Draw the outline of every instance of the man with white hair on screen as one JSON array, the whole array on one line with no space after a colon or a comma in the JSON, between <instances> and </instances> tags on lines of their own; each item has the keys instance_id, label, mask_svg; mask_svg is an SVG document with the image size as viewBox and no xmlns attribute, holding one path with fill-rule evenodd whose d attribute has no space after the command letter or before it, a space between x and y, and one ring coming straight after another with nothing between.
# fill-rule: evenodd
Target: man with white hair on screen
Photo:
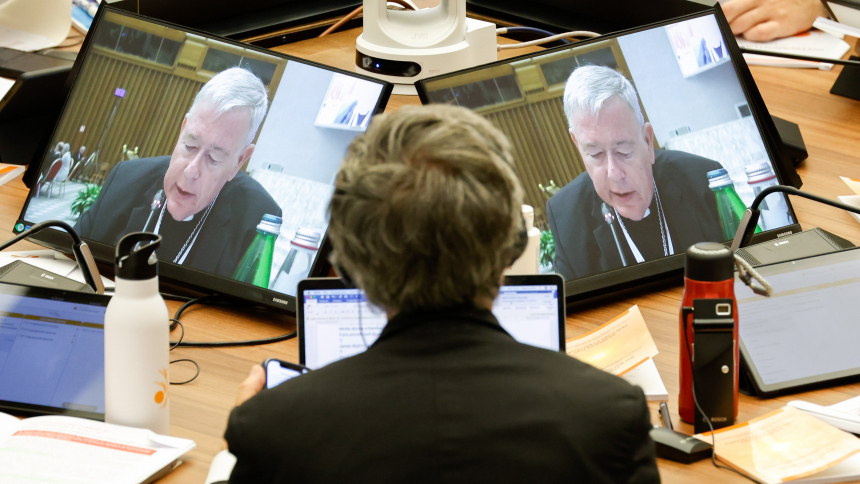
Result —
<instances>
[{"instance_id":1,"label":"man with white hair on screen","mask_svg":"<svg viewBox=\"0 0 860 484\"><path fill-rule=\"evenodd\" d=\"M257 226L265 214L281 216L281 209L260 184L241 170L255 150L254 139L268 108L268 97L263 83L252 72L239 68L231 68L217 74L202 87L182 122L178 141L172 155L120 162L109 174L97 200L81 217L75 227L81 236L113 246L127 233L145 231L161 234L164 238L158 253L159 259L230 278L255 235Z\"/></svg>"},{"instance_id":2,"label":"man with white hair on screen","mask_svg":"<svg viewBox=\"0 0 860 484\"><path fill-rule=\"evenodd\" d=\"M563 99L571 137L581 155L586 171L556 193L547 203L547 216L556 244L555 268L567 281L684 252L690 246L701 241L722 241L723 237L714 194L709 188L707 172L722 168L718 162L684 152L655 149L653 128L644 118L635 89L624 76L611 68L600 66L584 66L573 71L566 85Z\"/></svg>"}]
</instances>

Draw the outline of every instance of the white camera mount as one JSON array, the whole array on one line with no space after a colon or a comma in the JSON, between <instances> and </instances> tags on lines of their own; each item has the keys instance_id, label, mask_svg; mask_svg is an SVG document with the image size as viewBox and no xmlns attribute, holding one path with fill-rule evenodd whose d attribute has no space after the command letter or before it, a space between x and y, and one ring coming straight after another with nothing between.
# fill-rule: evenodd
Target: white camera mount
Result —
<instances>
[{"instance_id":1,"label":"white camera mount","mask_svg":"<svg viewBox=\"0 0 860 484\"><path fill-rule=\"evenodd\" d=\"M495 61L497 57L495 24L466 18L466 0L443 0L435 7L411 11L388 10L386 0L364 0L363 19L363 33L356 39L356 72L394 83L394 94L416 94L414 83L422 79Z\"/></svg>"}]
</instances>

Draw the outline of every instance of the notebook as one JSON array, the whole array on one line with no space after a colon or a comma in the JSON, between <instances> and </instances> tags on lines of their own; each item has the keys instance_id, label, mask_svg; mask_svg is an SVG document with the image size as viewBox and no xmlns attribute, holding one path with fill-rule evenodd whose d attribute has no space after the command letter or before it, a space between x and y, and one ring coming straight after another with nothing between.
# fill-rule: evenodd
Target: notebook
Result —
<instances>
[{"instance_id":1,"label":"notebook","mask_svg":"<svg viewBox=\"0 0 860 484\"><path fill-rule=\"evenodd\" d=\"M363 352L376 340L387 322L386 313L370 304L361 290L347 288L341 280L334 278L305 279L298 285L298 330L300 363L312 369L317 369L335 361ZM503 328L519 342L556 351L565 351L564 283L560 276L553 274L545 275L507 276L493 307L493 313Z\"/></svg>"}]
</instances>

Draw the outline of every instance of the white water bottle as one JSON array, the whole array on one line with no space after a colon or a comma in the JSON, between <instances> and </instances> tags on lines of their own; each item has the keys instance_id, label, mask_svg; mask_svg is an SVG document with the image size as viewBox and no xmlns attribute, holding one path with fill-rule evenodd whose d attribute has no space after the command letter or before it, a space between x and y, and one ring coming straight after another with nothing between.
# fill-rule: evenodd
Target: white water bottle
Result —
<instances>
[{"instance_id":1,"label":"white water bottle","mask_svg":"<svg viewBox=\"0 0 860 484\"><path fill-rule=\"evenodd\" d=\"M104 330L105 364L105 421L109 423L148 429L163 435L169 434L169 318L167 308L159 292L158 279L158 267L155 251L159 246L162 238L155 234L139 232L126 235L120 241L116 250L115 273L115 293L107 306Z\"/></svg>"}]
</instances>

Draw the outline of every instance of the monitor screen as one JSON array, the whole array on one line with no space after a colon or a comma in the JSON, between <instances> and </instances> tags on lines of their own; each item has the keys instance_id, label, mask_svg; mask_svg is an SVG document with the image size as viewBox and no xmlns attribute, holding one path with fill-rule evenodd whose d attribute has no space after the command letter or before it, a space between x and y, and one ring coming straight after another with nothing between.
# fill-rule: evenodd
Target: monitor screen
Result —
<instances>
[{"instance_id":1,"label":"monitor screen","mask_svg":"<svg viewBox=\"0 0 860 484\"><path fill-rule=\"evenodd\" d=\"M304 289L303 294L303 321L301 341L304 359L303 364L309 368L316 369L338 360L363 352L375 342L388 320L384 311L370 304L361 289ZM556 351L561 351L564 314L560 314L559 285L508 285L501 288L492 310L500 325L519 342Z\"/></svg>"},{"instance_id":2,"label":"monitor screen","mask_svg":"<svg viewBox=\"0 0 860 484\"><path fill-rule=\"evenodd\" d=\"M111 249L125 234L147 230L164 236L157 254L169 277L212 289L211 275L221 280L218 291L230 293L238 287L255 286L269 291L263 302L282 302L296 293L296 284L314 268L327 228L326 210L333 190L333 179L350 142L367 127L371 117L382 110L391 89L386 83L303 61L269 51L204 35L109 9L102 9L78 58L76 78L41 165L40 182L34 186L21 216L23 226L51 219L67 221L87 240L98 244L98 258L112 260Z\"/></svg>"},{"instance_id":3,"label":"monitor screen","mask_svg":"<svg viewBox=\"0 0 860 484\"><path fill-rule=\"evenodd\" d=\"M90 417L101 418L104 413L104 317L108 298L104 297L99 303L76 300L60 300L53 294L49 297L30 297L24 287L3 284L0 293L0 407L35 410L45 413L67 413Z\"/></svg>"},{"instance_id":4,"label":"monitor screen","mask_svg":"<svg viewBox=\"0 0 860 484\"><path fill-rule=\"evenodd\" d=\"M765 393L860 374L860 357L854 344L860 337L860 327L856 323L856 305L854 299L860 290L860 250L854 249L756 268L774 289L771 297L758 296L737 277L734 283L739 319L740 350L758 386Z\"/></svg>"},{"instance_id":5,"label":"monitor screen","mask_svg":"<svg viewBox=\"0 0 860 484\"><path fill-rule=\"evenodd\" d=\"M741 214L762 188L779 183L780 175L773 162L775 156L751 107L750 86L744 86L732 53L713 13L619 35L611 35L424 81L418 87L424 103L447 103L470 108L490 120L510 139L527 203L535 208L535 223L542 231L541 272L557 272L570 282L683 254L689 246L703 241L722 242L734 237ZM774 231L796 222L792 211L782 193L768 196L758 231ZM654 275L640 269L633 278ZM675 258L675 270L683 266L683 258Z\"/></svg>"}]
</instances>

